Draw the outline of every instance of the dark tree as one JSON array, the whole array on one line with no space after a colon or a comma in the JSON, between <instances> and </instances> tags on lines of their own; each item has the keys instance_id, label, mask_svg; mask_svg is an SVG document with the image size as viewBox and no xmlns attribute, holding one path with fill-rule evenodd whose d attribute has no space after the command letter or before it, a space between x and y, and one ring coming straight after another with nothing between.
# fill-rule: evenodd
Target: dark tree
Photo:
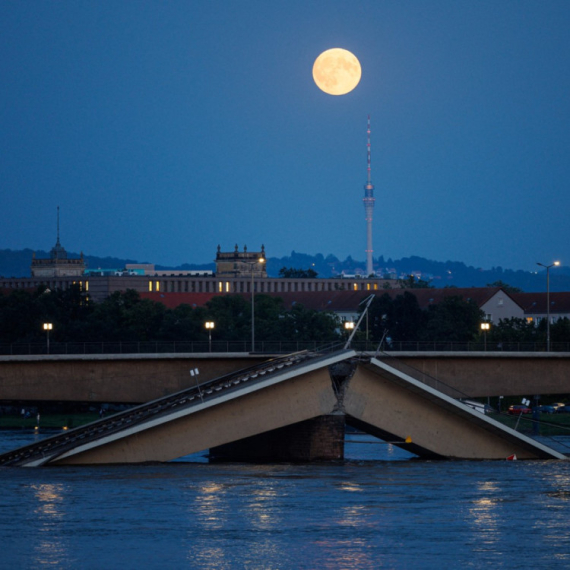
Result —
<instances>
[{"instance_id":1,"label":"dark tree","mask_svg":"<svg viewBox=\"0 0 570 570\"><path fill-rule=\"evenodd\" d=\"M505 292L509 293L521 293L524 291L523 290L517 287L512 286L500 280L498 280L494 282L486 285L488 287L498 287L502 288Z\"/></svg>"},{"instance_id":2,"label":"dark tree","mask_svg":"<svg viewBox=\"0 0 570 570\"><path fill-rule=\"evenodd\" d=\"M466 301L457 295L452 297L447 297L439 304L430 306L427 312L427 321L422 340L439 340L465 342L476 339L480 331L480 324L484 318L484 314L473 300Z\"/></svg>"},{"instance_id":3,"label":"dark tree","mask_svg":"<svg viewBox=\"0 0 570 570\"><path fill-rule=\"evenodd\" d=\"M513 317L508 319L500 319L498 323L491 325L488 335L489 342L533 342L537 340L537 328L532 322L528 322L526 319Z\"/></svg>"},{"instance_id":4,"label":"dark tree","mask_svg":"<svg viewBox=\"0 0 570 570\"><path fill-rule=\"evenodd\" d=\"M411 275L405 279L397 280L401 288L412 288L410 289L419 288L433 288L430 282L414 277L414 275Z\"/></svg>"},{"instance_id":5,"label":"dark tree","mask_svg":"<svg viewBox=\"0 0 570 570\"><path fill-rule=\"evenodd\" d=\"M297 303L285 314L281 324L282 338L287 340L308 341L335 341L341 339L338 332L340 323L338 318L334 313L326 312L320 312L305 308L302 304Z\"/></svg>"},{"instance_id":6,"label":"dark tree","mask_svg":"<svg viewBox=\"0 0 570 570\"><path fill-rule=\"evenodd\" d=\"M403 295L398 295L394 301L394 310L391 322L389 322L390 335L393 340L404 341L416 340L421 338L427 319L426 312L420 308L417 299L413 294L406 291Z\"/></svg>"},{"instance_id":7,"label":"dark tree","mask_svg":"<svg viewBox=\"0 0 570 570\"><path fill-rule=\"evenodd\" d=\"M215 328L224 340L244 340L249 338L251 334L251 304L246 301L242 295L222 295L213 297L206 305L206 309L207 319L215 322Z\"/></svg>"},{"instance_id":8,"label":"dark tree","mask_svg":"<svg viewBox=\"0 0 570 570\"><path fill-rule=\"evenodd\" d=\"M279 276L285 278L315 278L319 275L316 271L311 268L307 270L292 268L293 267L288 268L284 267L279 270Z\"/></svg>"}]
</instances>

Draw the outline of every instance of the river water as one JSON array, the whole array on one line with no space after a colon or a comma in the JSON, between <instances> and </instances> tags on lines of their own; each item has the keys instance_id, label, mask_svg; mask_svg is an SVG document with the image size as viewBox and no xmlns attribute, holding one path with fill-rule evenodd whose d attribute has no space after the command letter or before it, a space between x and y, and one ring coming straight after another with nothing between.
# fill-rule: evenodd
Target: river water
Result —
<instances>
[{"instance_id":1,"label":"river water","mask_svg":"<svg viewBox=\"0 0 570 570\"><path fill-rule=\"evenodd\" d=\"M279 464L209 464L198 454L167 464L137 466L0 468L0 568L5 569L126 569L169 568L240 569L297 569L536 568L570 569L570 461L421 461L390 445L374 443L374 438L353 435L346 447L347 460L337 464L305 465ZM0 432L0 453L42 437L27 432Z\"/></svg>"}]
</instances>

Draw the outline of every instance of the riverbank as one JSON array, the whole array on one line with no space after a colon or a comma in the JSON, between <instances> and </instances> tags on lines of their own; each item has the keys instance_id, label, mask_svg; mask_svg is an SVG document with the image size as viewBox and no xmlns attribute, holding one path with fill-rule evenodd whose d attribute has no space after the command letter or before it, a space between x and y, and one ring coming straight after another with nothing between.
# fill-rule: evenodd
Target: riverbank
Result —
<instances>
[{"instance_id":1,"label":"riverbank","mask_svg":"<svg viewBox=\"0 0 570 570\"><path fill-rule=\"evenodd\" d=\"M48 414L40 415L39 422L36 414L26 418L26 417L11 415L0 415L0 429L33 429L37 428L54 429L69 429L81 426L92 422L99 419L99 413L90 412L86 413L64 414Z\"/></svg>"},{"instance_id":2,"label":"riverbank","mask_svg":"<svg viewBox=\"0 0 570 570\"><path fill-rule=\"evenodd\" d=\"M539 434L546 436L570 435L570 414L540 414L538 426ZM505 413L491 413L487 416L497 421L504 425L522 433L536 433L535 423L531 414L524 414L520 416L509 415Z\"/></svg>"}]
</instances>

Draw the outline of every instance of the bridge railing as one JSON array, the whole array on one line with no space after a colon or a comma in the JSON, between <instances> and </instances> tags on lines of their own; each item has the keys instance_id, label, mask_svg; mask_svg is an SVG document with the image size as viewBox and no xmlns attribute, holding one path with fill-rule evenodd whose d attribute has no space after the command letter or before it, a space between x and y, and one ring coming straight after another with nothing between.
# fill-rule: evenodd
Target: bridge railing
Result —
<instances>
[{"instance_id":1,"label":"bridge railing","mask_svg":"<svg viewBox=\"0 0 570 570\"><path fill-rule=\"evenodd\" d=\"M111 341L109 342L70 342L60 343L50 342L49 349L46 343L24 343L0 344L0 355L45 355L114 354L154 354L177 353L251 353L251 342L245 341L212 341L211 345L208 341ZM320 341L256 341L255 348L255 353L272 354L288 354L305 350L321 350L324 343Z\"/></svg>"},{"instance_id":2,"label":"bridge railing","mask_svg":"<svg viewBox=\"0 0 570 570\"><path fill-rule=\"evenodd\" d=\"M47 343L0 343L0 355L36 355L123 354L205 353L251 353L251 341L229 341L215 340L211 344L207 341L139 341L80 342L50 343L48 348ZM462 342L440 341L392 341L381 345L382 350L393 352L498 352L547 352L546 342ZM322 351L324 343L320 341L256 341L254 352L264 354L287 354L303 350ZM352 341L351 346L354 350L361 351L376 352L379 343L371 341ZM570 352L570 342L551 342L551 352ZM330 342L330 346L339 347L336 343Z\"/></svg>"},{"instance_id":3,"label":"bridge railing","mask_svg":"<svg viewBox=\"0 0 570 570\"><path fill-rule=\"evenodd\" d=\"M385 351L396 352L547 352L547 342L476 342L472 341L468 342L444 341L392 341L388 343L384 342L380 348ZM378 343L373 343L369 341L357 341L351 343L351 348L358 351L375 351L378 347ZM570 352L570 342L551 342L550 352Z\"/></svg>"}]
</instances>

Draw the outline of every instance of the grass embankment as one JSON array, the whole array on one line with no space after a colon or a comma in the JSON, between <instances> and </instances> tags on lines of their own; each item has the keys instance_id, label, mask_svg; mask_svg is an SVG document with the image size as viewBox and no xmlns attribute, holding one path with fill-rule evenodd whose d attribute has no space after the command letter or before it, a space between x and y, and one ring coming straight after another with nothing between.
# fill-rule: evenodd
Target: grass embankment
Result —
<instances>
[{"instance_id":1,"label":"grass embankment","mask_svg":"<svg viewBox=\"0 0 570 570\"><path fill-rule=\"evenodd\" d=\"M90 423L100 418L98 413L78 413L74 414L50 414L40 415L39 427L36 415L26 418L20 416L10 415L4 415L0 416L0 429L35 429L37 426L40 429L62 429L66 427L69 429Z\"/></svg>"},{"instance_id":2,"label":"grass embankment","mask_svg":"<svg viewBox=\"0 0 570 570\"><path fill-rule=\"evenodd\" d=\"M539 434L547 436L564 435L570 436L570 414L540 414L539 423ZM489 417L505 425L522 433L533 433L534 428L531 414L523 414L519 421L519 417L514 415L491 413Z\"/></svg>"}]
</instances>

